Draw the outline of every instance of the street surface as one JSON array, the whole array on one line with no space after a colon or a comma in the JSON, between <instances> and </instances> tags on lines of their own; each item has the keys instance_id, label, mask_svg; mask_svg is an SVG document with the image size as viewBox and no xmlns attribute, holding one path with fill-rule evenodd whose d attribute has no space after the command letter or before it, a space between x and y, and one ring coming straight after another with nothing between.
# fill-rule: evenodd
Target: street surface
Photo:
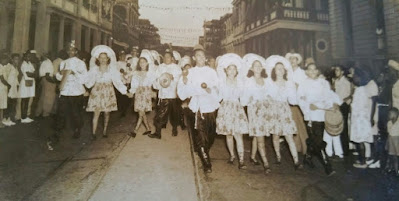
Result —
<instances>
[{"instance_id":1,"label":"street surface","mask_svg":"<svg viewBox=\"0 0 399 201\"><path fill-rule=\"evenodd\" d=\"M245 149L248 170L239 170L237 160L234 165L226 164L229 157L223 136L218 136L211 150L213 172L207 175L203 173L199 158L192 151L188 134L180 129L178 137L172 137L170 124L163 131L162 140L152 139L142 135L143 127L134 139L126 134L132 130L136 120L136 114L128 113L126 117L121 118L119 113L113 113L110 120L108 138L98 137L96 141L90 141L91 125L91 114L85 113L85 125L80 139L72 139L72 133L67 128L54 151L47 151L46 138L51 132L52 118L41 119L29 124L22 124L0 130L0 200L47 200L51 201L58 200L179 200L183 201L198 200L226 201L259 200L297 200L301 201L348 200L362 201L387 200L399 200L399 179L381 174L379 170L366 169L362 170L350 168L349 172L344 168L344 160L334 160L333 165L337 173L330 177L326 176L320 164L315 159L316 169L306 169L295 171L287 146L283 142L282 151L282 165L275 165L275 156L270 139L267 140L267 153L272 172L268 175L263 175L263 167L249 164L250 139L245 137ZM102 130L102 116L100 118L98 131Z\"/></svg>"}]
</instances>

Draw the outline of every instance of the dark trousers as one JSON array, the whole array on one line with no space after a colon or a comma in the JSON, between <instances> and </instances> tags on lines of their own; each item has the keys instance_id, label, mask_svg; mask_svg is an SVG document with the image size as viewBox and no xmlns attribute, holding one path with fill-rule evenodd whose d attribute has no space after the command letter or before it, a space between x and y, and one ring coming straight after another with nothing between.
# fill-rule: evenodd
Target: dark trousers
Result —
<instances>
[{"instance_id":1,"label":"dark trousers","mask_svg":"<svg viewBox=\"0 0 399 201\"><path fill-rule=\"evenodd\" d=\"M308 134L309 138L308 136L307 143L308 147L310 146L311 151L317 152L325 149L326 145L327 144L323 141L324 127L325 129L324 122L312 122L312 124L310 128L309 123L310 122L306 121L306 126Z\"/></svg>"},{"instance_id":2,"label":"dark trousers","mask_svg":"<svg viewBox=\"0 0 399 201\"><path fill-rule=\"evenodd\" d=\"M345 156L348 156L349 152L349 144L348 127L348 117L350 109L350 106L346 103L344 103L340 106L340 110L343 116L344 126L343 130L340 136L342 146L343 150Z\"/></svg>"},{"instance_id":3,"label":"dark trousers","mask_svg":"<svg viewBox=\"0 0 399 201\"><path fill-rule=\"evenodd\" d=\"M196 135L197 147L204 147L207 153L210 149L214 142L214 140L216 136L216 112L210 113L206 113L200 114L202 113L198 112L196 114L196 131L197 131Z\"/></svg>"},{"instance_id":4,"label":"dark trousers","mask_svg":"<svg viewBox=\"0 0 399 201\"><path fill-rule=\"evenodd\" d=\"M21 118L24 119L28 117L28 114L27 116L28 112L29 102L30 98L22 98L21 101Z\"/></svg>"},{"instance_id":5,"label":"dark trousers","mask_svg":"<svg viewBox=\"0 0 399 201\"><path fill-rule=\"evenodd\" d=\"M179 123L179 112L178 107L180 107L177 103L176 99L160 99L156 109L156 114L154 119L154 123L156 128L156 133L161 134L161 130L163 126L167 124L168 120L169 116L170 117L170 121L172 125L173 129L177 129L177 127Z\"/></svg>"},{"instance_id":6,"label":"dark trousers","mask_svg":"<svg viewBox=\"0 0 399 201\"><path fill-rule=\"evenodd\" d=\"M68 117L70 121L72 129L76 132L80 132L80 130L83 126L83 103L84 97L82 96L62 96L59 98L57 115L55 125L56 133L58 136L65 127L66 121Z\"/></svg>"},{"instance_id":7,"label":"dark trousers","mask_svg":"<svg viewBox=\"0 0 399 201\"><path fill-rule=\"evenodd\" d=\"M116 96L117 98L118 110L122 112L122 115L125 115L128 110L132 100L127 96L122 94L115 88Z\"/></svg>"},{"instance_id":8,"label":"dark trousers","mask_svg":"<svg viewBox=\"0 0 399 201\"><path fill-rule=\"evenodd\" d=\"M12 120L10 121L15 121L16 111L16 109L17 99L12 98L8 98L8 105L5 115L6 118L10 118Z\"/></svg>"},{"instance_id":9,"label":"dark trousers","mask_svg":"<svg viewBox=\"0 0 399 201\"><path fill-rule=\"evenodd\" d=\"M182 110L184 115L185 123L186 126L189 134L192 138L194 146L198 146L197 145L197 140L196 138L197 136L195 128L195 114L188 108L183 108ZM194 147L196 148L198 147Z\"/></svg>"}]
</instances>

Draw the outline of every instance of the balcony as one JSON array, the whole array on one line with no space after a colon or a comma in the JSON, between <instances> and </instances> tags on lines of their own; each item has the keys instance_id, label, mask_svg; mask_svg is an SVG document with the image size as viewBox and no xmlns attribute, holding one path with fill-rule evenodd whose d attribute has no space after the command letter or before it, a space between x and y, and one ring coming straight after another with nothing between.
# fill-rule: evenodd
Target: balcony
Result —
<instances>
[{"instance_id":1,"label":"balcony","mask_svg":"<svg viewBox=\"0 0 399 201\"><path fill-rule=\"evenodd\" d=\"M263 18L258 19L248 23L245 29L247 32L261 26L278 21L289 21L305 23L314 23L324 25L328 25L329 21L329 15L328 10L312 10L299 8L283 7L279 7L266 14Z\"/></svg>"}]
</instances>

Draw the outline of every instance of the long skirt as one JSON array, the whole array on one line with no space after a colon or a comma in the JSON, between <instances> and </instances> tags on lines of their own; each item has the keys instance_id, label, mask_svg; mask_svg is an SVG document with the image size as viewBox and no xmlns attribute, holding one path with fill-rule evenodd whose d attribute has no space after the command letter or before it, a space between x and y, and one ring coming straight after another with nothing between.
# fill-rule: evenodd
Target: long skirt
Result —
<instances>
[{"instance_id":1,"label":"long skirt","mask_svg":"<svg viewBox=\"0 0 399 201\"><path fill-rule=\"evenodd\" d=\"M98 111L102 112L106 112L117 111L117 104L116 97L113 85L112 83L96 83L91 91L89 98L88 103L86 110L86 111L91 112Z\"/></svg>"},{"instance_id":2,"label":"long skirt","mask_svg":"<svg viewBox=\"0 0 399 201\"><path fill-rule=\"evenodd\" d=\"M51 82L47 81L45 77L44 76L41 80L41 92L38 104L36 110L36 114L37 116L42 114L44 116L48 116L52 111L56 96L56 84Z\"/></svg>"},{"instance_id":3,"label":"long skirt","mask_svg":"<svg viewBox=\"0 0 399 201\"><path fill-rule=\"evenodd\" d=\"M272 103L274 103L273 107L270 109L274 110L271 113L273 114L272 127L270 132L273 134L281 136L292 135L297 133L297 129L294 120L293 121L291 110L288 103L279 101L275 101Z\"/></svg>"},{"instance_id":4,"label":"long skirt","mask_svg":"<svg viewBox=\"0 0 399 201\"><path fill-rule=\"evenodd\" d=\"M297 151L302 153L305 154L307 150L306 139L308 138L308 134L306 128L305 121L304 123L304 118L300 109L298 106L291 106L291 110L293 119L295 122L297 129L297 135L294 135L294 139L297 150Z\"/></svg>"},{"instance_id":5,"label":"long skirt","mask_svg":"<svg viewBox=\"0 0 399 201\"><path fill-rule=\"evenodd\" d=\"M237 100L237 102L229 101L223 101L221 104L217 113L216 124L216 133L222 135L227 135L244 134L248 133L248 120L246 116L243 108Z\"/></svg>"},{"instance_id":6,"label":"long skirt","mask_svg":"<svg viewBox=\"0 0 399 201\"><path fill-rule=\"evenodd\" d=\"M252 136L258 137L263 136L270 136L271 128L272 126L273 116L271 112L271 107L273 107L272 102L268 100L263 100L265 101L257 101L256 103L248 105L248 117L249 135Z\"/></svg>"}]
</instances>

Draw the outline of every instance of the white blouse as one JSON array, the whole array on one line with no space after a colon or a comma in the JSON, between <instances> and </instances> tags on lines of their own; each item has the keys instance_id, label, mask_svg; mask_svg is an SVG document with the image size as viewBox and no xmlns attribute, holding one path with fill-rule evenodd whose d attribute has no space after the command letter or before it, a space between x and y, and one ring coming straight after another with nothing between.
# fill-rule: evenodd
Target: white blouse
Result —
<instances>
[{"instance_id":1,"label":"white blouse","mask_svg":"<svg viewBox=\"0 0 399 201\"><path fill-rule=\"evenodd\" d=\"M334 103L341 105L342 101L336 93L332 91L329 84L326 80L319 78L315 79L307 78L299 85L297 96L298 103L304 115L304 120L309 121L324 122L325 110L323 109L330 109ZM312 103L320 109L315 110L311 110L310 106Z\"/></svg>"},{"instance_id":2,"label":"white blouse","mask_svg":"<svg viewBox=\"0 0 399 201\"><path fill-rule=\"evenodd\" d=\"M240 102L240 98L242 95L244 90L243 85L243 83L238 79L236 84L235 86L231 86L227 85L227 82L225 81L219 85L219 95L221 100L226 101L236 102Z\"/></svg>"},{"instance_id":3,"label":"white blouse","mask_svg":"<svg viewBox=\"0 0 399 201\"><path fill-rule=\"evenodd\" d=\"M297 92L295 83L292 81L286 81L284 84L284 86L278 86L276 82L272 81L270 86L269 89L272 99L276 101L283 102L287 102L292 105L296 105L297 103Z\"/></svg>"},{"instance_id":4,"label":"white blouse","mask_svg":"<svg viewBox=\"0 0 399 201\"><path fill-rule=\"evenodd\" d=\"M182 73L182 71L180 67L173 63L172 64L166 65L167 64L162 64L156 69L155 74L156 78L158 78L164 73L168 73L172 75L173 76L173 80L171 82L169 87L165 88L162 87L157 79L153 82L153 88L159 90L158 94L158 98L163 99L173 99L177 98L177 84L179 80ZM153 69L149 69L150 72Z\"/></svg>"},{"instance_id":5,"label":"white blouse","mask_svg":"<svg viewBox=\"0 0 399 201\"><path fill-rule=\"evenodd\" d=\"M120 75L116 68L109 67L107 71L106 72L102 72L100 71L98 66L93 66L89 71L87 75L86 81L85 83L86 87L90 88L94 86L95 83L112 83L121 94L126 94L127 92L127 88L123 83L121 80Z\"/></svg>"},{"instance_id":6,"label":"white blouse","mask_svg":"<svg viewBox=\"0 0 399 201\"><path fill-rule=\"evenodd\" d=\"M133 76L131 82L131 87L129 91L130 93L134 94L139 87L151 87L155 79L155 75L154 73L149 71L144 74L140 75L140 71L135 71L133 74Z\"/></svg>"},{"instance_id":7,"label":"white blouse","mask_svg":"<svg viewBox=\"0 0 399 201\"><path fill-rule=\"evenodd\" d=\"M53 76L54 72L53 62L52 64L51 60L47 59L43 61L40 66L39 71L39 75L40 77L44 77L48 72L50 76Z\"/></svg>"},{"instance_id":8,"label":"white blouse","mask_svg":"<svg viewBox=\"0 0 399 201\"><path fill-rule=\"evenodd\" d=\"M202 67L195 67L188 70L189 74L187 76L188 81L185 85L183 81L183 75L180 79L178 83L177 92L181 101L191 97L189 107L194 113L198 112L205 113L211 113L215 111L219 108L220 104L219 89L219 84L218 77L216 71L211 68L207 66ZM202 83L206 83L207 87L211 89L211 93L209 93L204 89L201 86Z\"/></svg>"},{"instance_id":9,"label":"white blouse","mask_svg":"<svg viewBox=\"0 0 399 201\"><path fill-rule=\"evenodd\" d=\"M245 78L245 89L241 97L241 101L242 105L247 106L253 104L254 104L258 101L261 101L266 100L271 97L271 94L269 89L267 89L271 86L271 82L269 79L263 78L264 82L263 86L257 84L254 77L250 77L252 78Z\"/></svg>"}]
</instances>

